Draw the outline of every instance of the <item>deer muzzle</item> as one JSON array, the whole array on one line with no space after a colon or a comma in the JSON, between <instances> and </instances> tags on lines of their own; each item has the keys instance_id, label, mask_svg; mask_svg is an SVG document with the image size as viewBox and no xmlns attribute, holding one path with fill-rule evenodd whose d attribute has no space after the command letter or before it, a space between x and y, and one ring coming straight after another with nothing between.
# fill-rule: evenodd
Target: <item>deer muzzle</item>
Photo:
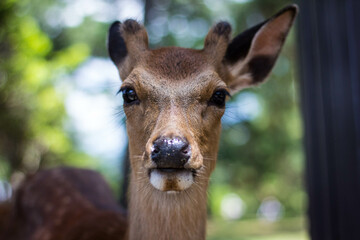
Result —
<instances>
[{"instance_id":1,"label":"deer muzzle","mask_svg":"<svg viewBox=\"0 0 360 240\"><path fill-rule=\"evenodd\" d=\"M152 162L154 167L150 168L149 171L150 182L152 186L161 191L171 192L182 191L188 188L193 184L196 173L196 169L192 167L191 161L192 157L192 148L186 138L177 136L173 137L169 137L161 136L154 141L150 149L150 159Z\"/></svg>"}]
</instances>

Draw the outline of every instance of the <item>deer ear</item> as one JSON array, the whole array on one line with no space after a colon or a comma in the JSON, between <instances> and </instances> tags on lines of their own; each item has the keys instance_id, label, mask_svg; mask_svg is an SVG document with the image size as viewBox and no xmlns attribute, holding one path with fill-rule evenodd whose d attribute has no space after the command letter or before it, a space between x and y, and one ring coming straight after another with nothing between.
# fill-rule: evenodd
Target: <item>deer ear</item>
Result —
<instances>
[{"instance_id":1,"label":"deer ear","mask_svg":"<svg viewBox=\"0 0 360 240\"><path fill-rule=\"evenodd\" d=\"M204 49L203 50L210 60L214 65L217 65L222 62L223 59L225 55L229 43L231 32L231 27L229 23L227 22L221 21L211 28L207 35L205 39L204 45Z\"/></svg>"},{"instance_id":2,"label":"deer ear","mask_svg":"<svg viewBox=\"0 0 360 240\"><path fill-rule=\"evenodd\" d=\"M145 28L136 21L131 19L129 19L122 23L118 21L114 22L109 28L108 41L108 51L111 59L118 68L120 76L123 81L130 73L137 63L148 49L148 37Z\"/></svg>"},{"instance_id":3,"label":"deer ear","mask_svg":"<svg viewBox=\"0 0 360 240\"><path fill-rule=\"evenodd\" d=\"M233 93L250 86L256 85L264 81L271 71L275 63L286 37L298 11L298 7L295 5L291 5L286 7L269 19L245 31L234 38L228 45L223 61L223 63L230 73L227 79L228 86Z\"/></svg>"}]
</instances>

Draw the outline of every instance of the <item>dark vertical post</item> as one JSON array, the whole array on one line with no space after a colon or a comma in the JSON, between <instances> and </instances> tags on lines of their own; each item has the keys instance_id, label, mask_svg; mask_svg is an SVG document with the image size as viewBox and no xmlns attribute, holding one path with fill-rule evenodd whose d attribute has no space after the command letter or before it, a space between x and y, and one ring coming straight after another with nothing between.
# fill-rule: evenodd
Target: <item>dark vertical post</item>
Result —
<instances>
[{"instance_id":1,"label":"dark vertical post","mask_svg":"<svg viewBox=\"0 0 360 240\"><path fill-rule=\"evenodd\" d=\"M301 79L301 91L303 112L305 125L306 171L307 189L309 197L309 223L311 239L316 240L345 240L360 239L360 13L360 0L301 0L298 26Z\"/></svg>"}]
</instances>

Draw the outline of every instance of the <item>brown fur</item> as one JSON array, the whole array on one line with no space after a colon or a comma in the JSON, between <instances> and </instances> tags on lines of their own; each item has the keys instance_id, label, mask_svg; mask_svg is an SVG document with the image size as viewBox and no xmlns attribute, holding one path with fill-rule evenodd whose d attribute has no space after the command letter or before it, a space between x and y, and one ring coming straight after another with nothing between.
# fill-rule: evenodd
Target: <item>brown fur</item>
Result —
<instances>
[{"instance_id":1,"label":"brown fur","mask_svg":"<svg viewBox=\"0 0 360 240\"><path fill-rule=\"evenodd\" d=\"M162 48L150 51L141 63L140 65L150 72L157 76L160 76L165 79L179 80L188 78L197 74L202 71L207 62L207 58L205 58L201 51L197 50L180 48L176 47L170 47L166 48Z\"/></svg>"},{"instance_id":2,"label":"brown fur","mask_svg":"<svg viewBox=\"0 0 360 240\"><path fill-rule=\"evenodd\" d=\"M65 168L59 168L40 172L33 176L27 177L16 193L15 200L7 210L11 210L11 214L8 214L7 222L3 225L5 230L0 235L0 240L70 240L109 240L121 238L124 236L126 228L126 220L123 212L116 204L108 186L100 175L92 171L88 170Z\"/></svg>"},{"instance_id":3,"label":"brown fur","mask_svg":"<svg viewBox=\"0 0 360 240\"><path fill-rule=\"evenodd\" d=\"M152 50L148 49L148 38L145 28L133 20L128 20L123 23L115 22L111 27L109 33L109 54L118 68L122 81L122 88L130 88L136 92L138 100L135 104L124 105L127 123L131 169L131 177L129 191L129 210L128 227L125 239L136 240L175 240L206 239L206 212L207 190L210 176L215 167L216 163L221 127L221 118L224 113L224 106L210 104L213 94L221 89L234 93L243 88L252 86L264 81L271 70L280 51L285 38L297 12L297 6L290 6L272 18L230 42L230 24L222 22L213 27L206 36L204 49L198 50L171 47ZM40 173L26 181L17 195L15 207L15 221L22 230L17 232L18 236L10 239L64 240L74 239L120 239L124 237L125 222L109 194L88 187L95 186L107 188L99 176L90 173L68 170L53 170ZM159 190L150 183L149 174L155 164L150 157L154 141L161 137L186 139L191 147L191 156L183 168L195 171L192 186L182 189L177 186L176 177L168 179L163 190ZM78 176L85 176L79 185L77 178L68 178L69 171ZM238 49L238 42L249 49ZM231 56L230 62L225 56ZM241 51L234 54L230 51ZM103 196L108 196L101 202Z\"/></svg>"}]
</instances>

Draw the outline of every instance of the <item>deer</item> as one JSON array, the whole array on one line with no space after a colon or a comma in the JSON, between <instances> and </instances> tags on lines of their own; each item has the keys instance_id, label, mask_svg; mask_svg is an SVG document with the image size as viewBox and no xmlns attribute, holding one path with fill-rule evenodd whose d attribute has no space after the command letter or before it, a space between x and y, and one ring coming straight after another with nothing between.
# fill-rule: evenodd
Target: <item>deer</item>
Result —
<instances>
[{"instance_id":1,"label":"deer","mask_svg":"<svg viewBox=\"0 0 360 240\"><path fill-rule=\"evenodd\" d=\"M207 191L210 177L216 165L221 128L221 119L224 113L226 102L230 96L245 88L256 86L264 82L272 69L298 12L297 5L291 5L284 8L272 17L232 38L230 24L223 21L217 23L209 31L204 41L204 48L200 50L177 47L149 48L147 32L143 25L131 19L122 22L116 21L110 26L108 36L108 51L111 59L117 68L122 82L119 92L122 93L129 145L129 154L131 170L128 196L129 208L127 214L117 206L106 183L98 173L88 170L68 168L53 169L42 171L26 179L18 190L12 205L13 212L9 214L8 237L18 229L17 236L9 239L66 240L76 239L87 240L93 239L166 240L200 240L206 238L207 202Z\"/></svg>"}]
</instances>

